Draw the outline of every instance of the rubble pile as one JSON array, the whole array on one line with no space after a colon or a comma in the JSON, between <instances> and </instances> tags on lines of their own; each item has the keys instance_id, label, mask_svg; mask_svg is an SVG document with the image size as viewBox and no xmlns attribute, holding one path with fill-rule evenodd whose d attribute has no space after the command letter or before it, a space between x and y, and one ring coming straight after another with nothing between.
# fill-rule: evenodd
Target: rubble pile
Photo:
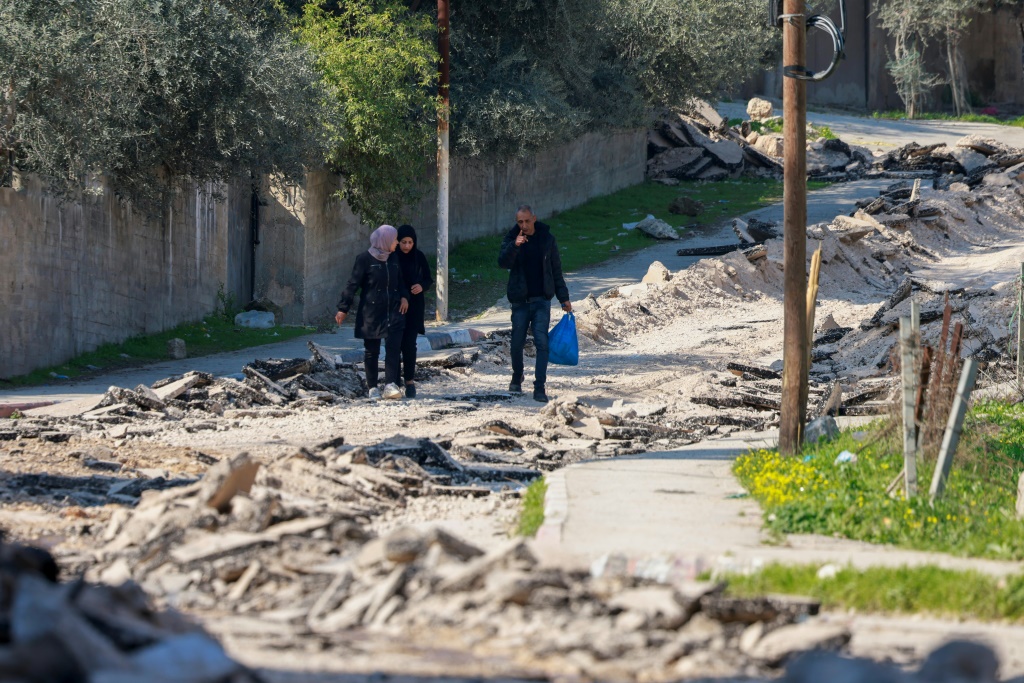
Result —
<instances>
[{"instance_id":1,"label":"rubble pile","mask_svg":"<svg viewBox=\"0 0 1024 683\"><path fill-rule=\"evenodd\" d=\"M819 311L811 358L811 397L818 413L833 395L843 397L833 408L840 414L886 414L893 350L897 343L899 317L909 315L911 299L921 306L922 335L933 347L942 327L947 297L953 317L948 324L964 326L960 355L990 362L1004 358L1014 303L1012 283L989 283L981 273L967 286L946 281L945 271L931 271L929 266L951 253L1016 243L1024 216L1024 164L1005 169L992 166L979 184L955 183L937 188L922 185L921 179L897 181L881 192L877 198L863 201L851 215L808 227L808 258L820 246L822 259L819 287L823 299L887 299L862 319L835 320L825 311ZM736 232L752 246L715 259L707 259L674 274L661 263L654 263L642 283L617 288L574 305L582 347L614 345L619 337L652 332L679 316L734 306L734 302L780 302L783 291L783 243L758 225L758 239ZM781 358L769 365L739 355L709 375L705 391L697 391L692 399L698 404L717 407L736 419L758 419L773 425L780 400ZM720 372L731 370L733 376L721 377Z\"/></svg>"},{"instance_id":2,"label":"rubble pile","mask_svg":"<svg viewBox=\"0 0 1024 683\"><path fill-rule=\"evenodd\" d=\"M137 604L142 595L135 582L158 600L202 617L225 642L241 639L259 651L310 649L342 654L374 637L388 641L392 649L436 647L440 638L480 657L503 657L535 670L600 678L656 681L698 676L773 677L783 666L808 666L797 655L808 650L847 652L852 633L842 619L819 615L819 603L809 598L727 596L722 583L698 581L615 555L603 557L587 571L542 565L528 541L509 541L487 552L440 528L399 527L380 537L366 531L365 518L382 499L398 499L407 494L409 470L385 483L380 472L359 463L377 458L368 448L321 456L299 453L261 470L244 453L218 465L193 487L145 495L137 508L112 519L103 537L109 540L86 575L122 588L103 587L103 610L117 612L126 595ZM122 618L113 631L132 647L150 644L154 628ZM353 481L367 487L353 498ZM852 665L851 660L835 658L823 661Z\"/></svg>"},{"instance_id":3,"label":"rubble pile","mask_svg":"<svg viewBox=\"0 0 1024 683\"><path fill-rule=\"evenodd\" d=\"M782 177L782 162L751 144L707 103L698 102L689 114L673 114L660 121L648 132L647 161L647 177L672 185L680 180L719 180L747 175Z\"/></svg>"},{"instance_id":4,"label":"rubble pile","mask_svg":"<svg viewBox=\"0 0 1024 683\"><path fill-rule=\"evenodd\" d=\"M220 645L195 624L173 611L156 611L138 584L100 585L78 581L58 583L58 566L47 551L0 540L0 624L0 680L27 683L47 683L82 681L97 683L125 683L143 680L155 683L259 683L260 677L229 658Z\"/></svg>"},{"instance_id":5,"label":"rubble pile","mask_svg":"<svg viewBox=\"0 0 1024 683\"><path fill-rule=\"evenodd\" d=\"M771 115L771 104L765 110L753 105L758 101L753 99L747 109L752 119L732 126L706 103L698 102L688 114L673 114L658 122L648 133L647 177L668 184L683 180L719 180L744 176L769 176L781 178L784 149L783 134L770 131L782 119ZM936 144L924 146L913 143L887 153L849 144L835 137L809 138L806 148L808 177L833 182L866 178L921 179L933 180L937 188L945 189L954 183L963 183L972 188L982 184L988 176L1024 163L1024 152L993 139L970 135L951 145ZM815 135L815 128L808 126L809 136Z\"/></svg>"},{"instance_id":6,"label":"rubble pile","mask_svg":"<svg viewBox=\"0 0 1024 683\"><path fill-rule=\"evenodd\" d=\"M161 602L203 616L220 637L244 637L257 647L275 649L315 641L325 648L346 647L349 629L365 629L412 643L455 628L470 650L503 650L558 668L567 662L593 675L642 670L683 675L707 670L755 675L770 672L797 651L817 645L839 649L850 640L847 628L815 621L818 605L807 600L740 599L723 596L722 585L684 581L673 586L631 575L628 564L611 558L596 574L544 567L524 540L509 542L487 553L442 529L399 528L380 538L367 531L367 516L412 494L428 479L396 453L415 449L409 441L376 449L324 450L318 456L303 451L262 468L244 453L220 462L192 486L144 494L138 506L115 514L102 536L106 543L88 566L85 576L112 585L139 586ZM390 458L396 469L390 472L361 463ZM424 458L422 467L452 466ZM797 629L800 638L784 637L788 629Z\"/></svg>"},{"instance_id":7,"label":"rubble pile","mask_svg":"<svg viewBox=\"0 0 1024 683\"><path fill-rule=\"evenodd\" d=\"M718 381L717 386L709 385L704 393L690 397L693 403L723 409L743 409L766 415L759 427L777 426L782 404L782 372L758 366L728 362L727 369L730 376ZM810 380L808 384L808 413L812 418L828 414L848 416L889 415L898 385L893 377L873 378L863 378L858 381L845 384L838 381L828 382ZM816 340L830 339L825 334Z\"/></svg>"}]
</instances>

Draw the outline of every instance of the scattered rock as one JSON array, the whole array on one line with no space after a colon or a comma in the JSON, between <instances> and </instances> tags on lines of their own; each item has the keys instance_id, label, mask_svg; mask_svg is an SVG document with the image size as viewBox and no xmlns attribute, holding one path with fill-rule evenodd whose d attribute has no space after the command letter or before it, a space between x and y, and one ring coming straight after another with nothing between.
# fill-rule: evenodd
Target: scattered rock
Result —
<instances>
[{"instance_id":1,"label":"scattered rock","mask_svg":"<svg viewBox=\"0 0 1024 683\"><path fill-rule=\"evenodd\" d=\"M769 633L760 639L752 648L750 652L751 656L772 666L781 665L798 653L816 650L837 651L849 643L852 634L845 626L821 622L817 620L811 620L802 623L784 626Z\"/></svg>"},{"instance_id":2,"label":"scattered rock","mask_svg":"<svg viewBox=\"0 0 1024 683\"><path fill-rule=\"evenodd\" d=\"M756 97L749 100L747 106L746 110L749 118L754 121L762 121L770 118L774 115L772 102Z\"/></svg>"},{"instance_id":3,"label":"scattered rock","mask_svg":"<svg viewBox=\"0 0 1024 683\"><path fill-rule=\"evenodd\" d=\"M663 239L678 240L679 236L675 229L670 225L664 221L652 217L648 217L637 224L635 228L657 239Z\"/></svg>"},{"instance_id":4,"label":"scattered rock","mask_svg":"<svg viewBox=\"0 0 1024 683\"><path fill-rule=\"evenodd\" d=\"M698 201L684 195L676 198L672 201L669 207L670 213L695 217L701 214L705 209L704 203Z\"/></svg>"},{"instance_id":5,"label":"scattered rock","mask_svg":"<svg viewBox=\"0 0 1024 683\"><path fill-rule=\"evenodd\" d=\"M835 419L827 415L823 415L816 418L806 425L804 437L804 444L817 445L821 439L829 441L838 437L841 432Z\"/></svg>"},{"instance_id":6,"label":"scattered rock","mask_svg":"<svg viewBox=\"0 0 1024 683\"><path fill-rule=\"evenodd\" d=\"M173 338L167 341L167 355L169 359L176 360L181 360L186 358L187 356L186 344L184 340L179 338Z\"/></svg>"}]
</instances>

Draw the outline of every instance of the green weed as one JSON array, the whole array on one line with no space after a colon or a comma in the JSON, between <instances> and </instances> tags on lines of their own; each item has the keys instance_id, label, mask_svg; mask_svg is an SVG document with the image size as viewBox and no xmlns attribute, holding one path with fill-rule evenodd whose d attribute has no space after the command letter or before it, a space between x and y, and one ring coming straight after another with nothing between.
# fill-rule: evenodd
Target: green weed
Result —
<instances>
[{"instance_id":1,"label":"green weed","mask_svg":"<svg viewBox=\"0 0 1024 683\"><path fill-rule=\"evenodd\" d=\"M731 575L726 577L728 594L740 597L758 596L773 593L808 596L820 600L824 609L869 612L916 614L984 620L1024 621L1024 575L1000 578L972 571L956 571L931 566L888 568L879 567L859 571L850 567L842 568L832 578L817 578L818 567L811 565L787 566L773 563L748 576Z\"/></svg>"},{"instance_id":2,"label":"green weed","mask_svg":"<svg viewBox=\"0 0 1024 683\"><path fill-rule=\"evenodd\" d=\"M523 497L517 532L519 536L534 537L544 522L544 503L547 487L545 479L541 478L534 481L527 489Z\"/></svg>"},{"instance_id":3,"label":"green weed","mask_svg":"<svg viewBox=\"0 0 1024 683\"><path fill-rule=\"evenodd\" d=\"M182 338L186 343L188 357L194 357L274 343L309 334L313 328L297 326L286 326L267 329L238 328L234 326L233 317L227 321L223 315L212 315L199 322L182 324L161 333L133 337L119 344L105 344L92 351L83 354L61 365L38 369L28 374L3 380L3 387L48 385L58 378L74 379L122 368L139 366L150 362L167 360L167 341L173 338Z\"/></svg>"},{"instance_id":4,"label":"green weed","mask_svg":"<svg viewBox=\"0 0 1024 683\"><path fill-rule=\"evenodd\" d=\"M923 494L908 501L901 495L887 496L886 488L903 466L902 446L894 431L877 424L870 429L875 437L859 443L848 431L832 442L813 447L800 456L783 458L775 451L762 450L743 455L734 463L734 473L765 510L768 527L786 533L816 533L924 550L941 551L963 556L1024 560L1024 521L1015 518L1016 481L1024 467L1024 407L991 402L974 407L966 424L944 495L930 506L927 491L935 465L934 460L926 460L918 466L918 485ZM843 449L857 453L857 463L835 463L836 457Z\"/></svg>"},{"instance_id":5,"label":"green weed","mask_svg":"<svg viewBox=\"0 0 1024 683\"><path fill-rule=\"evenodd\" d=\"M935 120L986 123L1016 127L1024 127L1024 116L1013 118L999 118L994 116L982 114L966 114L959 116L951 114L935 112L926 112L917 114L914 120ZM906 114L901 109L881 112L873 112L872 117L876 119L893 120L906 120Z\"/></svg>"}]
</instances>

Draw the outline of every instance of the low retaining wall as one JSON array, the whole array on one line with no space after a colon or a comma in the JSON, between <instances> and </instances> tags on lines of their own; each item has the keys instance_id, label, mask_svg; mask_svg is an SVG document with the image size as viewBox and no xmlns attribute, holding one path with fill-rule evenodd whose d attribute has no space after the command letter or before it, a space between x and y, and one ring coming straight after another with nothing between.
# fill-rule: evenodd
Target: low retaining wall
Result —
<instances>
[{"instance_id":1,"label":"low retaining wall","mask_svg":"<svg viewBox=\"0 0 1024 683\"><path fill-rule=\"evenodd\" d=\"M47 193L39 181L28 177L19 189L0 188L0 377L16 376L40 367L57 364L108 342L118 342L135 335L154 333L200 317L214 309L218 288L228 283L228 250L231 230L248 230L248 206L242 215L231 215L238 202L216 201L195 186L178 192L165 219L155 222L137 214L109 193L64 205Z\"/></svg>"},{"instance_id":2,"label":"low retaining wall","mask_svg":"<svg viewBox=\"0 0 1024 683\"><path fill-rule=\"evenodd\" d=\"M265 295L283 307L285 323L316 323L330 320L357 253L367 248L371 226L362 223L346 204L335 197L341 178L324 172L312 172L302 187L275 187L264 181L254 237L249 185L184 189L176 194L165 217L156 222L134 212L110 193L63 205L36 180L28 179L17 189L0 189L0 378L19 375L135 335L155 333L209 314L216 306L220 287L238 303ZM592 134L516 161L500 164L452 160L449 245L502 231L513 224L516 206L529 202L542 218L644 180L646 161L646 132L639 130ZM432 193L410 212L424 252L436 250L436 200ZM215 201L210 195L215 188L223 200Z\"/></svg>"},{"instance_id":3,"label":"low retaining wall","mask_svg":"<svg viewBox=\"0 0 1024 683\"><path fill-rule=\"evenodd\" d=\"M500 164L453 159L450 180L449 247L467 240L504 231L513 224L516 207L528 202L542 218L643 181L646 168L646 130L590 133L574 141L518 160ZM255 296L267 296L284 308L286 323L315 323L333 317L337 299L349 276L356 255L368 247L368 238L373 226L362 224L346 205L331 196L342 186L340 177L321 172L308 174L305 187L279 190L264 187L265 206L261 207ZM436 250L436 196L433 189L410 213L419 237L419 247L428 254ZM404 222L396 217L393 224Z\"/></svg>"}]
</instances>

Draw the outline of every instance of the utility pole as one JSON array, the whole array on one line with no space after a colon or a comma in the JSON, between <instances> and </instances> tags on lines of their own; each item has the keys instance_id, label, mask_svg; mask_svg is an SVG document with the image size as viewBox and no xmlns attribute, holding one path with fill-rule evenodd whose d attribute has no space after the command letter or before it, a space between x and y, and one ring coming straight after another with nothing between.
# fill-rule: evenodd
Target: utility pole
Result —
<instances>
[{"instance_id":1,"label":"utility pole","mask_svg":"<svg viewBox=\"0 0 1024 683\"><path fill-rule=\"evenodd\" d=\"M449 119L450 111L449 88L450 55L449 18L449 0L438 0L438 46L440 61L438 93L440 101L438 120L438 143L437 164L438 170L437 228L436 320L445 323L448 319L449 278L448 253L449 177Z\"/></svg>"},{"instance_id":2,"label":"utility pole","mask_svg":"<svg viewBox=\"0 0 1024 683\"><path fill-rule=\"evenodd\" d=\"M807 335L806 216L806 81L790 75L805 72L806 56L806 0L784 0L783 29L783 61L785 74L783 91L784 157L784 362L779 444L781 455L795 455L801 450L808 392L809 342Z\"/></svg>"}]
</instances>

